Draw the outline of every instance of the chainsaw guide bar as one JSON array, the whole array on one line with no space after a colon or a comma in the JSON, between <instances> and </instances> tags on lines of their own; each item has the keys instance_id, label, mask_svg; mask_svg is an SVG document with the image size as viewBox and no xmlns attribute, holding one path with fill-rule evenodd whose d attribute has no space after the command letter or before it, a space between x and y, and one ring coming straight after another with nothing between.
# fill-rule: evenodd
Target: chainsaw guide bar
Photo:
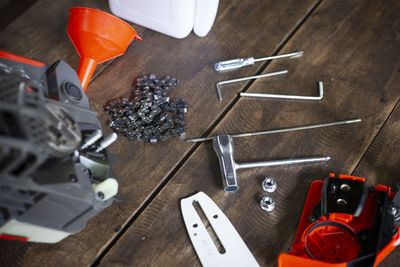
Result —
<instances>
[{"instance_id":1,"label":"chainsaw guide bar","mask_svg":"<svg viewBox=\"0 0 400 267\"><path fill-rule=\"evenodd\" d=\"M230 221L214 202L203 191L196 194L181 200L181 208L182 214L186 228L194 248L202 265L205 266L260 266ZM209 234L194 206L196 201L203 211L206 217L225 250L222 254L217 248Z\"/></svg>"}]
</instances>

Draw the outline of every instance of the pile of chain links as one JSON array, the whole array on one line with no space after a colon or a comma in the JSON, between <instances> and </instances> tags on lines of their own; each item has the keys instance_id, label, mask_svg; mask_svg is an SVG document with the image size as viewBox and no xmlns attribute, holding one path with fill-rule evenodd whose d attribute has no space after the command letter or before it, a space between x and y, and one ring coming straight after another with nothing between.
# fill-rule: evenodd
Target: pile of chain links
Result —
<instances>
[{"instance_id":1,"label":"pile of chain links","mask_svg":"<svg viewBox=\"0 0 400 267\"><path fill-rule=\"evenodd\" d=\"M111 118L109 125L117 134L123 134L129 139L136 139L143 142L147 142L156 143L177 136L184 136L186 123L184 122L187 111L188 105L185 99L181 98L176 98L171 101L168 95L171 90L178 84L178 80L174 77L166 76L158 79L154 73L147 76L140 77L135 80L133 96L131 99L127 98L120 98L110 101L104 108L105 111Z\"/></svg>"}]
</instances>

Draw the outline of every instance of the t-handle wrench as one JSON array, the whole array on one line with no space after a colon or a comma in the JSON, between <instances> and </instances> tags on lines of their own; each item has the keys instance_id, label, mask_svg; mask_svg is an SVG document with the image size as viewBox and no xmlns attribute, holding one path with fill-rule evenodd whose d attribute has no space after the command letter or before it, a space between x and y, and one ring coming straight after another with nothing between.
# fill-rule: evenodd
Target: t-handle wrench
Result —
<instances>
[{"instance_id":1,"label":"t-handle wrench","mask_svg":"<svg viewBox=\"0 0 400 267\"><path fill-rule=\"evenodd\" d=\"M326 161L330 160L330 157L313 157L293 159L279 160L259 162L245 163L237 163L234 161L233 154L234 150L232 137L229 135L220 135L213 138L213 146L218 158L220 167L223 185L225 192L234 192L239 189L236 171L237 169L248 168L261 167L276 166L294 164L319 162Z\"/></svg>"}]
</instances>

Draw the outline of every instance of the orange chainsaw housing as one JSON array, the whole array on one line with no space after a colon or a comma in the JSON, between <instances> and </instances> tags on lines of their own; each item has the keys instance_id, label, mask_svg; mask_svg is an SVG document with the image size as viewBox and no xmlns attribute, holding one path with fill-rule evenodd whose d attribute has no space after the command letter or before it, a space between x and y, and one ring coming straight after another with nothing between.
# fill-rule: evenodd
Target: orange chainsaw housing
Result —
<instances>
[{"instance_id":1,"label":"orange chainsaw housing","mask_svg":"<svg viewBox=\"0 0 400 267\"><path fill-rule=\"evenodd\" d=\"M300 267L325 267L366 266L357 262L363 256L361 252L366 250L362 246L372 246L368 242L366 235L360 234L370 230L373 226L377 212L377 203L383 203L377 196L379 192L385 192L387 200L392 200L394 196L389 187L381 185L369 189L365 201L362 205L362 211L356 216L344 213L332 213L326 214L317 218L313 215L313 211L317 205L321 205L322 194L326 188L323 180L317 180L311 184L298 229L292 248L289 254L284 253L279 255L278 264L279 267L299 266ZM400 240L400 227L393 227L390 232L391 238L385 246L375 254L371 266L376 266L397 246ZM336 178L334 174L330 174L330 179L343 179L343 181L352 181L360 183L365 183L365 178L344 175L340 175ZM379 222L383 225L383 219Z\"/></svg>"},{"instance_id":2,"label":"orange chainsaw housing","mask_svg":"<svg viewBox=\"0 0 400 267\"><path fill-rule=\"evenodd\" d=\"M0 50L0 57L14 61L21 62L19 63L27 64L38 67L44 67L45 65L44 63L27 58L16 55L2 50Z\"/></svg>"}]
</instances>

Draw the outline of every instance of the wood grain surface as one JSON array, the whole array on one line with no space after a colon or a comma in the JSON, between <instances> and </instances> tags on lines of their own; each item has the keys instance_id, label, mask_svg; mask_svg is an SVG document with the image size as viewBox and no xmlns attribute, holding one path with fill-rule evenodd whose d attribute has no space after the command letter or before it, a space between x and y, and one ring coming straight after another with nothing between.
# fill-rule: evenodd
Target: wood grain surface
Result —
<instances>
[{"instance_id":1,"label":"wood grain surface","mask_svg":"<svg viewBox=\"0 0 400 267\"><path fill-rule=\"evenodd\" d=\"M263 72L269 72L287 68L289 72L288 79L269 83L258 79L247 91L309 95L317 93L316 81L324 81L325 95L321 102L241 99L233 106L211 134L244 132L360 117L364 121L358 124L276 135L234 139L236 162L244 162L321 155L331 156L332 160L326 164L319 164L238 170L240 190L232 194L223 192L217 159L210 143L201 144L148 206L132 224L101 261L101 265L125 266L156 266L161 265L196 266L200 265L186 232L179 208L179 200L198 191L203 191L215 201L231 221L262 266L276 266L278 253L290 251L308 188L312 180L327 177L329 172L369 175L367 160L373 161L377 155L383 155L381 164L371 164L369 168L379 167L378 173L388 162L389 168L397 162L396 157L387 161L397 149L389 140L395 138L397 116L393 118L393 127L391 131L379 130L393 110L400 96L397 86L399 82L399 45L400 7L397 1L323 1L279 53L301 50L305 51L304 57L296 60L275 61ZM259 209L258 201L267 194L262 191L260 184L265 176L275 177L278 183L278 190L273 195L277 203L276 209L270 214ZM380 134L385 134L386 144L393 146L387 155L385 147L379 146ZM382 179L377 174L373 181L392 184L396 180ZM399 259L392 256L382 264L387 266ZM237 91L227 91L227 99L235 97ZM361 172L366 167L366 173Z\"/></svg>"},{"instance_id":2,"label":"wood grain surface","mask_svg":"<svg viewBox=\"0 0 400 267\"><path fill-rule=\"evenodd\" d=\"M1 31L8 25L17 18L25 11L30 8L33 4L37 2L37 0L13 0L15 1L7 0L2 0L0 3L0 31Z\"/></svg>"},{"instance_id":3,"label":"wood grain surface","mask_svg":"<svg viewBox=\"0 0 400 267\"><path fill-rule=\"evenodd\" d=\"M237 1L220 2L219 13L212 30L206 38L200 38L192 34L184 40L178 40L135 26L136 30L143 35L143 42L134 42L127 50L124 56L116 59L110 64L89 84L87 91L93 110L98 112L106 132L111 132L107 125L107 119L102 110L103 105L110 99L124 95L128 97L132 90L131 85L134 78L148 73L169 74L176 77L182 82L172 93L173 97L184 97L189 101L188 136L205 135L236 100L236 95L228 93L224 98L224 103L219 103L215 89L215 81L257 73L264 65L259 65L241 70L234 73L218 74L211 68L216 61L242 56L265 56L276 52L284 45L308 14L320 2L310 0L299 3L293 0L283 2L255 0L251 1ZM109 150L119 157L113 171L120 178L120 192L123 202L115 203L90 221L82 232L54 245L38 244L23 244L15 242L0 242L2 263L8 266L67 265L89 265L112 244L119 231L129 225L129 221L135 219L138 212L179 168L183 160L190 156L196 145L186 143L178 139L155 145L138 143L121 138ZM76 68L78 64L78 58L65 32L68 15L67 9L73 4L64 4L43 0L36 4L1 33L0 48L27 57L42 61L49 62L62 58ZM85 4L107 10L105 1ZM238 92L245 89L247 82L234 88L229 92ZM26 46L27 37L30 41L30 46Z\"/></svg>"},{"instance_id":4,"label":"wood grain surface","mask_svg":"<svg viewBox=\"0 0 400 267\"><path fill-rule=\"evenodd\" d=\"M396 191L398 190L397 185L400 181L399 177L400 169L399 163L400 161L400 156L398 152L400 147L400 107L398 102L395 108L374 140L352 174L361 177L365 177L368 184L371 185L381 184L391 186L392 190ZM400 249L396 249L381 263L380 267L387 266L396 266L399 264L400 254Z\"/></svg>"}]
</instances>

